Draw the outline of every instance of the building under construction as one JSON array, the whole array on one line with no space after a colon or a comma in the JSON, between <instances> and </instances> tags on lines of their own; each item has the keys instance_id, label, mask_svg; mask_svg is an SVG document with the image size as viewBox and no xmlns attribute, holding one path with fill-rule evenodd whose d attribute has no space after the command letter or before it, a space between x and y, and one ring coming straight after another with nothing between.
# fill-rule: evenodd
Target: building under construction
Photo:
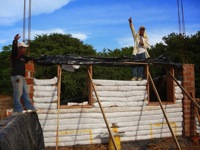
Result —
<instances>
[{"instance_id":1,"label":"building under construction","mask_svg":"<svg viewBox=\"0 0 200 150\"><path fill-rule=\"evenodd\" d=\"M42 149L45 147L53 147L77 145L98 144L112 142L114 149L120 149L120 145L116 137L120 137L120 141L124 142L169 137L173 137L175 143L178 149L181 149L176 136L196 136L200 133L198 111L200 108L194 97L195 93L194 74L194 65L190 64L176 64L158 59L143 61L133 61L125 59L114 58L114 59L74 57L68 56L47 56L37 60L36 65L57 65L57 76L50 79L35 79L32 72L36 71L33 63L27 64L26 72L29 90L33 104L38 109L37 113L28 114L24 114L17 116L11 116L1 121L1 125L4 130L1 130L1 137L0 141L3 149L9 149L9 147L21 147L22 150L25 144L27 149L31 149L31 147L38 147L35 149ZM77 69L76 65L87 65L88 83L87 87L89 92L89 99L80 103L76 103L70 102L64 105L60 103L61 87L61 78L62 70L70 67ZM95 79L91 76L95 70L91 68L95 65L111 66L138 65L144 65L146 69L146 79L139 81L131 81L100 79ZM148 68L160 65L165 69L166 73L161 83L152 78ZM161 90L159 89L165 82L165 88ZM181 77L181 81L176 79L177 75ZM166 94L160 97L161 92ZM24 141L22 144L18 141ZM17 140L12 137L17 137Z\"/></svg>"}]
</instances>

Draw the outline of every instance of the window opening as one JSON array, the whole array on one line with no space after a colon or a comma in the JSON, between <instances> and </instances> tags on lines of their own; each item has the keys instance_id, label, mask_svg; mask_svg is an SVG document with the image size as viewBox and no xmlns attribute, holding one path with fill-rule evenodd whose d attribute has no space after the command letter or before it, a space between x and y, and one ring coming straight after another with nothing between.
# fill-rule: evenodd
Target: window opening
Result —
<instances>
[{"instance_id":1,"label":"window opening","mask_svg":"<svg viewBox=\"0 0 200 150\"><path fill-rule=\"evenodd\" d=\"M151 68L150 72L152 76L153 80L154 83L158 93L162 102L170 102L174 103L175 102L174 89L174 82L172 78L170 76L168 72L169 71L171 71L173 75L174 74L174 70L170 68L161 66L153 66L155 67ZM149 80L149 102L158 102L156 95L153 89L152 85Z\"/></svg>"}]
</instances>

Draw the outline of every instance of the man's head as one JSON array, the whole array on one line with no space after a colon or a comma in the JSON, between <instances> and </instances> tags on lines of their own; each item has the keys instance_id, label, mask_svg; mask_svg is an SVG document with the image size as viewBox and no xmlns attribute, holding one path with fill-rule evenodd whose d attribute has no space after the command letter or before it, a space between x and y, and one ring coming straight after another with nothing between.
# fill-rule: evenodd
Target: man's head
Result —
<instances>
[{"instance_id":1,"label":"man's head","mask_svg":"<svg viewBox=\"0 0 200 150\"><path fill-rule=\"evenodd\" d=\"M26 52L26 48L30 45L26 45L24 42L20 42L17 44L18 50L19 51L22 53L25 53Z\"/></svg>"}]
</instances>

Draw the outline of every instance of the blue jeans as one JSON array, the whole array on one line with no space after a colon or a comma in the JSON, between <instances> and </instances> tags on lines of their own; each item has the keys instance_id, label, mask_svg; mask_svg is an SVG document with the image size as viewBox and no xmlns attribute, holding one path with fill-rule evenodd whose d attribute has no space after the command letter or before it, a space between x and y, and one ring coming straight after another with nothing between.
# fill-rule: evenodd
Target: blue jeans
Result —
<instances>
[{"instance_id":1,"label":"blue jeans","mask_svg":"<svg viewBox=\"0 0 200 150\"><path fill-rule=\"evenodd\" d=\"M22 76L19 75L15 76L11 76L11 80L13 87L13 92L14 108L14 112L21 112L23 111L23 107L20 101L21 97L22 98L24 103L24 107L28 110L28 109L35 110L35 107L31 104L28 92L27 85L25 78Z\"/></svg>"},{"instance_id":2,"label":"blue jeans","mask_svg":"<svg viewBox=\"0 0 200 150\"><path fill-rule=\"evenodd\" d=\"M132 69L132 76L135 77L139 77L144 78L144 65L140 65L136 66L133 66ZM142 54L136 54L135 58L138 60L146 59L145 53L140 53Z\"/></svg>"}]
</instances>

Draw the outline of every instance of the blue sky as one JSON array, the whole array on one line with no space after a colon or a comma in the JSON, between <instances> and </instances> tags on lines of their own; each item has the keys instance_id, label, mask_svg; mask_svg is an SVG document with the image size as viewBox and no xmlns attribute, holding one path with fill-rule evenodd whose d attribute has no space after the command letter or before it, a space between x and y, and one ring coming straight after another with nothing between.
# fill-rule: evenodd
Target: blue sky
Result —
<instances>
[{"instance_id":1,"label":"blue sky","mask_svg":"<svg viewBox=\"0 0 200 150\"><path fill-rule=\"evenodd\" d=\"M71 34L74 37L78 38L86 44L92 45L96 51L102 51L104 48L113 50L116 48L120 48L128 46L133 46L133 40L127 19L131 16L136 29L136 30L142 25L146 27L147 34L149 35L149 42L153 45L162 41L162 37L167 35L173 32L177 33L179 32L178 23L178 17L177 0L102 0L32 0L31 40L33 40L35 35L55 33ZM3 46L11 44L15 34L19 33L21 36L23 33L23 8L24 0L5 0L1 2L0 9L0 52ZM196 34L200 29L200 0L182 0L183 2L186 35ZM27 31L26 29L26 38L28 38ZM27 10L28 8L28 4L29 0L27 0Z\"/></svg>"}]
</instances>

